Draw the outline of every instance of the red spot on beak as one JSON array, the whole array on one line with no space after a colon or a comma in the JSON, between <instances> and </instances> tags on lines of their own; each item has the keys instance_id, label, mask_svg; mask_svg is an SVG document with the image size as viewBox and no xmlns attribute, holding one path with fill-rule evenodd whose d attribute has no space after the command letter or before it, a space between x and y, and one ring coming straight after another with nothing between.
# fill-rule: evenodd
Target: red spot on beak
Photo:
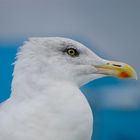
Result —
<instances>
[{"instance_id":1,"label":"red spot on beak","mask_svg":"<svg viewBox=\"0 0 140 140\"><path fill-rule=\"evenodd\" d=\"M120 78L127 78L131 76L129 74L125 72L121 72L120 74Z\"/></svg>"}]
</instances>

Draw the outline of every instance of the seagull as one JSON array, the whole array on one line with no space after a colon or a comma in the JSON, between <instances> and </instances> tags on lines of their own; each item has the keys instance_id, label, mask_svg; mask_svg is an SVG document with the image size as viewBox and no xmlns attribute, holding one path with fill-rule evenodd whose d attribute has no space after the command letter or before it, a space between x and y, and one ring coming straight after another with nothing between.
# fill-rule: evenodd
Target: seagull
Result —
<instances>
[{"instance_id":1,"label":"seagull","mask_svg":"<svg viewBox=\"0 0 140 140\"><path fill-rule=\"evenodd\" d=\"M13 74L12 87L11 85L12 91L11 98L4 102L0 106L0 140L91 140L92 132L93 121L92 112L87 100L80 90L79 88L83 85L90 81L106 76L115 76L119 78L137 78L137 74L133 68L127 64L121 62L111 61L103 59L98 56L84 45L78 42L71 39L59 37L37 37L35 38L31 38L27 41L24 44L18 51Z\"/></svg>"}]
</instances>

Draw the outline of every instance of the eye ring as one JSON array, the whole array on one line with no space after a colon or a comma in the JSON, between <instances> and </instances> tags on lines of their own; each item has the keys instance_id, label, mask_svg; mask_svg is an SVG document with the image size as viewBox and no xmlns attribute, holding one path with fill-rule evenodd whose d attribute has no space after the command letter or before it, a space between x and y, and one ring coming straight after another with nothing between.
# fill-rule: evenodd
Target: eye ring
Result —
<instances>
[{"instance_id":1,"label":"eye ring","mask_svg":"<svg viewBox=\"0 0 140 140\"><path fill-rule=\"evenodd\" d=\"M68 48L66 51L68 55L72 56L70 57L75 57L79 55L78 51L76 49L72 48Z\"/></svg>"}]
</instances>

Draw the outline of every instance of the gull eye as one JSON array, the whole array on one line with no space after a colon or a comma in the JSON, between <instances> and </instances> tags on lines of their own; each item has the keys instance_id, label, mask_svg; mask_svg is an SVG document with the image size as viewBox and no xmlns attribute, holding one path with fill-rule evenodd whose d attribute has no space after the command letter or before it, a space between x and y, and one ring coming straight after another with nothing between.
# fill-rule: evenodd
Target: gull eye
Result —
<instances>
[{"instance_id":1,"label":"gull eye","mask_svg":"<svg viewBox=\"0 0 140 140\"><path fill-rule=\"evenodd\" d=\"M66 51L68 55L73 56L71 57L75 57L79 55L79 54L76 49L72 48L68 48Z\"/></svg>"}]
</instances>

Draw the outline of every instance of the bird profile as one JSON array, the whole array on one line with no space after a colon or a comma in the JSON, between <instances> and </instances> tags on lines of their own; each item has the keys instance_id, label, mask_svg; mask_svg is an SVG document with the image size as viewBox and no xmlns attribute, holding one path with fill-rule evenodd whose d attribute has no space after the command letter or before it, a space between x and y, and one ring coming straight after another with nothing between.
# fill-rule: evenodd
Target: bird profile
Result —
<instances>
[{"instance_id":1,"label":"bird profile","mask_svg":"<svg viewBox=\"0 0 140 140\"><path fill-rule=\"evenodd\" d=\"M120 78L137 78L136 72L132 67L127 64L120 62L105 60L98 56L84 45L78 42L71 39L59 37L43 37L38 38L31 38L22 46L17 54L17 58L15 64L13 75L12 86L12 93L10 98L1 105L0 110L0 122L1 126L0 131L0 140L91 140L92 133L93 129L93 117L91 109L86 98L81 92L79 88L83 85L91 81L102 77L111 75Z\"/></svg>"}]
</instances>

